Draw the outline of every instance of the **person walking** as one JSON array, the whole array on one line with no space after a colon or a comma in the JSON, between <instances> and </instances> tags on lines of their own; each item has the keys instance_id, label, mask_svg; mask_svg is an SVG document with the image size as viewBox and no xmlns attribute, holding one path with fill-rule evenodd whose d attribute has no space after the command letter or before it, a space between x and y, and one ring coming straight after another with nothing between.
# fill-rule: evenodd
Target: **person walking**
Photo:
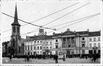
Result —
<instances>
[{"instance_id":1,"label":"person walking","mask_svg":"<svg viewBox=\"0 0 103 66\"><path fill-rule=\"evenodd\" d=\"M27 61L29 61L30 55L29 57L29 53L28 51L27 57Z\"/></svg>"},{"instance_id":2,"label":"person walking","mask_svg":"<svg viewBox=\"0 0 103 66\"><path fill-rule=\"evenodd\" d=\"M9 52L10 56L9 57L10 61L11 61L14 55L14 49L11 47L9 47Z\"/></svg>"},{"instance_id":3,"label":"person walking","mask_svg":"<svg viewBox=\"0 0 103 66\"><path fill-rule=\"evenodd\" d=\"M67 60L66 59L65 53L63 56L63 61Z\"/></svg>"},{"instance_id":4,"label":"person walking","mask_svg":"<svg viewBox=\"0 0 103 66\"><path fill-rule=\"evenodd\" d=\"M57 53L54 57L55 61L55 63L58 63L58 57Z\"/></svg>"}]
</instances>

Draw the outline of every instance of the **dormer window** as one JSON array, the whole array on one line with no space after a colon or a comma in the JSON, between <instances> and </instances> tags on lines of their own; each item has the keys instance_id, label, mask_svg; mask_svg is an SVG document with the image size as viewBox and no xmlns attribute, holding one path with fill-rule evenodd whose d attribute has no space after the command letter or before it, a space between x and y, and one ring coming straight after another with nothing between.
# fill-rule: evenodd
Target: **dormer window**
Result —
<instances>
[{"instance_id":1,"label":"dormer window","mask_svg":"<svg viewBox=\"0 0 103 66\"><path fill-rule=\"evenodd\" d=\"M57 38L56 41L57 42L58 42Z\"/></svg>"},{"instance_id":2,"label":"dormer window","mask_svg":"<svg viewBox=\"0 0 103 66\"><path fill-rule=\"evenodd\" d=\"M82 44L82 47L85 47L85 44Z\"/></svg>"},{"instance_id":3,"label":"dormer window","mask_svg":"<svg viewBox=\"0 0 103 66\"><path fill-rule=\"evenodd\" d=\"M84 36L82 39L83 40L85 40Z\"/></svg>"}]
</instances>

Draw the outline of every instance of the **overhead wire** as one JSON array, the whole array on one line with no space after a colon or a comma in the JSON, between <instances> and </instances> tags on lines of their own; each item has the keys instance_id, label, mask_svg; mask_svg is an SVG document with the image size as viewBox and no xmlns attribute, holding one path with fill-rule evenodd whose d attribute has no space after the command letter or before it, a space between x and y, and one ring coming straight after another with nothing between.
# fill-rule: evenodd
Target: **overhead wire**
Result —
<instances>
[{"instance_id":1,"label":"overhead wire","mask_svg":"<svg viewBox=\"0 0 103 66\"><path fill-rule=\"evenodd\" d=\"M45 26L58 20L68 15L69 14L70 14L76 11L81 8L86 6L87 5L91 3L87 3L83 5L67 13L62 16L59 17L55 19L50 22L49 22L46 24L41 26Z\"/></svg>"},{"instance_id":2,"label":"overhead wire","mask_svg":"<svg viewBox=\"0 0 103 66\"><path fill-rule=\"evenodd\" d=\"M80 2L74 3L75 4L70 5L62 9L56 11L33 21L34 22L41 20L62 11L77 4ZM7 14L5 13L1 12L3 14L9 16L9 17L14 17ZM6 32L12 29L9 29L2 32ZM28 24L25 24L20 26L24 26ZM38 26L38 27L41 27L41 26ZM48 27L47 29L49 29ZM21 20L20 20L21 21ZM24 22L24 21L23 22ZM37 26L37 25L36 25ZM55 29L54 30L55 30Z\"/></svg>"},{"instance_id":3,"label":"overhead wire","mask_svg":"<svg viewBox=\"0 0 103 66\"><path fill-rule=\"evenodd\" d=\"M60 19L69 14L85 6L89 4L90 3L87 3L71 11L60 17L55 19L52 21L42 26L45 26L55 21ZM28 32L31 33L33 32ZM27 34L28 34L28 33L27 32Z\"/></svg>"},{"instance_id":4,"label":"overhead wire","mask_svg":"<svg viewBox=\"0 0 103 66\"><path fill-rule=\"evenodd\" d=\"M72 22L69 24L69 26L76 24L76 23L79 23L83 21L91 18L101 14L100 13L97 13L81 18L72 21L69 21L69 22ZM61 28L58 28L57 31L63 28L64 29L64 27L66 27L65 25L64 27L61 27L61 25L58 25L57 27L60 26ZM32 31L25 33L25 35L28 34L32 33ZM49 32L47 33L51 33L52 31ZM67 22L66 22L67 25ZM65 23L64 23L65 24ZM62 25L63 25L63 24Z\"/></svg>"},{"instance_id":5,"label":"overhead wire","mask_svg":"<svg viewBox=\"0 0 103 66\"><path fill-rule=\"evenodd\" d=\"M94 16L100 15L100 13L97 13L87 16L74 20L65 22L65 23L58 24L53 26L52 27L64 25L64 24L71 23L75 22L79 20L79 21L85 19L87 19Z\"/></svg>"},{"instance_id":6,"label":"overhead wire","mask_svg":"<svg viewBox=\"0 0 103 66\"><path fill-rule=\"evenodd\" d=\"M97 14L92 15L85 19L75 22L72 23L68 25L69 26L79 23L86 20L96 16L101 14L99 13L95 13ZM63 26L63 27L56 29L59 30L66 27L66 26Z\"/></svg>"},{"instance_id":7,"label":"overhead wire","mask_svg":"<svg viewBox=\"0 0 103 66\"><path fill-rule=\"evenodd\" d=\"M70 7L77 5L79 2L78 2L76 3L75 3L64 8L56 11L47 15L40 18L33 21L30 22L34 22L33 23L41 20L48 17L60 12ZM26 25L28 24L24 24L24 26Z\"/></svg>"},{"instance_id":8,"label":"overhead wire","mask_svg":"<svg viewBox=\"0 0 103 66\"><path fill-rule=\"evenodd\" d=\"M47 29L56 30L54 27L54 29L46 27L41 26L31 23L28 22L21 19L18 19L18 20L31 25L34 26L41 27ZM14 18L14 17L3 12L1 13L10 17Z\"/></svg>"}]
</instances>

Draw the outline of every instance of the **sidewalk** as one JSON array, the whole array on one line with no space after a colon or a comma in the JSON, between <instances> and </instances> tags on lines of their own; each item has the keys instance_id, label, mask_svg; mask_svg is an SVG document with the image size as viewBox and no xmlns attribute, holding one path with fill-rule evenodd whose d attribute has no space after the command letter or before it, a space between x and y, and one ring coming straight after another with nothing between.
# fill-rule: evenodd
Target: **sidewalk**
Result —
<instances>
[{"instance_id":1,"label":"sidewalk","mask_svg":"<svg viewBox=\"0 0 103 66\"><path fill-rule=\"evenodd\" d=\"M51 59L30 59L30 61L28 63L26 60L26 63L24 58L16 59L18 58L13 58L11 62L8 58L3 58L3 60L2 60L4 64L55 64L55 60ZM73 58L67 58L66 61L64 61L61 59L58 60L58 64L72 64L70 63L74 64L77 63L75 64L86 63L91 63L89 64L93 63L94 64L89 58L87 59ZM98 59L95 63L95 64L99 64L100 63L100 59Z\"/></svg>"}]
</instances>

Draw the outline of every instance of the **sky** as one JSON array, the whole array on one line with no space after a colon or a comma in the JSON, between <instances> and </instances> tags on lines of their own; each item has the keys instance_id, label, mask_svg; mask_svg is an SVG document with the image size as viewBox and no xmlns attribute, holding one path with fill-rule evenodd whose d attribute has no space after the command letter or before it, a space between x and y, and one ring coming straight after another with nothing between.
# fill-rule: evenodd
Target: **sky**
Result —
<instances>
[{"instance_id":1,"label":"sky","mask_svg":"<svg viewBox=\"0 0 103 66\"><path fill-rule=\"evenodd\" d=\"M58 29L56 31L49 29L45 29L45 30L49 36L51 34L54 32L58 33L66 31L67 27L68 28L72 31L86 31L88 29L91 31L97 31L101 30L101 23L102 25L101 16L101 0L3 0L1 3L1 12L3 12L12 16L14 16L15 4L16 2L17 4L18 14L18 18L23 20L37 25L46 25L44 27L54 28ZM2 35L2 42L5 41L6 41L10 40L12 31L11 29L10 31L11 27L12 22L13 24L14 19L5 15L1 13L0 14L1 15L0 28L1 28L0 31ZM24 37L29 36L37 35L38 33L39 27L34 26L27 24L24 23L20 21L18 22L22 25L26 25L25 26L21 26L20 29L20 33L22 38L26 38ZM75 20L88 16L96 14L96 13L100 13L100 15L95 16L83 21L79 23L74 23L76 24L71 25L72 22L71 21ZM68 6L75 4L76 2L77 4L64 10L60 11L59 12L45 18L38 21L35 21L38 19L45 16L50 14L67 7ZM64 15L65 15L65 16L47 25L44 24L46 24L62 16ZM26 34L24 33L30 32L32 31L32 33ZM83 7L80 6L83 6L85 4L88 4ZM77 8L81 7L82 8L78 9ZM75 10L76 8L78 10Z\"/></svg>"}]
</instances>

